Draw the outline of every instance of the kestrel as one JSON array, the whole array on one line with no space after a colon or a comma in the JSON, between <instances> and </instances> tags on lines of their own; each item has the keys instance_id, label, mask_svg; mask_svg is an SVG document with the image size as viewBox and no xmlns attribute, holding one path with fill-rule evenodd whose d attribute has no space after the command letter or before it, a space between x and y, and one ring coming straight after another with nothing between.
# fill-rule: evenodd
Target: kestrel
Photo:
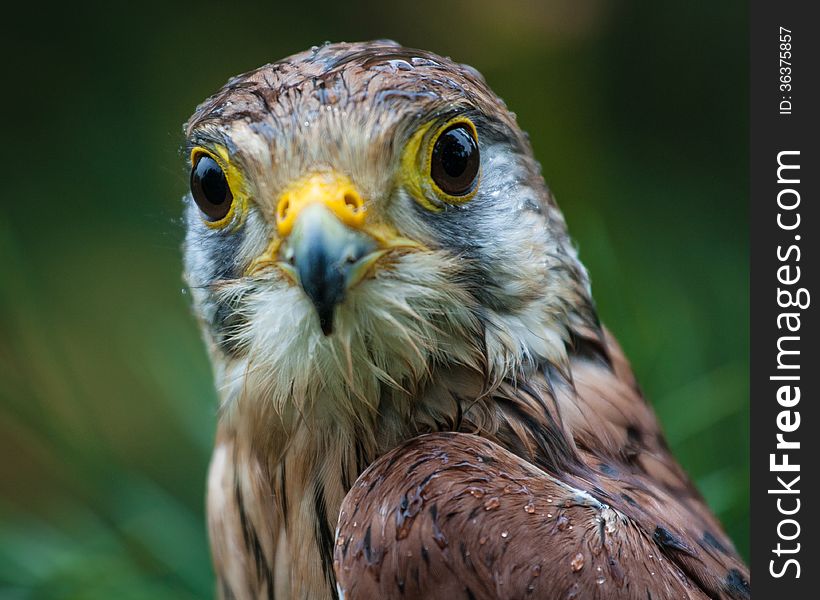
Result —
<instances>
[{"instance_id":1,"label":"kestrel","mask_svg":"<svg viewBox=\"0 0 820 600\"><path fill-rule=\"evenodd\" d=\"M618 344L598 321L588 278L523 131L477 71L431 53L381 42L326 44L236 77L198 107L185 128L192 179L186 202L185 275L213 365L220 401L218 431L208 480L207 521L221 598L601 598L658 599L749 598L749 574L723 530L673 456Z\"/></svg>"}]
</instances>

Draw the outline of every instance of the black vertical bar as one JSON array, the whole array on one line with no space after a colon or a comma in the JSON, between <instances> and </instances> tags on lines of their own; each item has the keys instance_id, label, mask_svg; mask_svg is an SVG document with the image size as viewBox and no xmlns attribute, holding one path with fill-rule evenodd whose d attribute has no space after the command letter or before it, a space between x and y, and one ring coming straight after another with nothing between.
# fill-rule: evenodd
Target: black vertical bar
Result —
<instances>
[{"instance_id":1,"label":"black vertical bar","mask_svg":"<svg viewBox=\"0 0 820 600\"><path fill-rule=\"evenodd\" d=\"M820 107L817 82L820 77L820 22L811 15L817 7L814 2L756 0L751 3L751 112L751 437L751 516L752 581L756 598L818 598L818 545L817 488L820 427L817 414L820 368L815 337L820 335L814 302L820 302L817 286L817 237L820 233L817 205L820 200L820 173L817 148L820 133L815 116Z\"/></svg>"}]
</instances>

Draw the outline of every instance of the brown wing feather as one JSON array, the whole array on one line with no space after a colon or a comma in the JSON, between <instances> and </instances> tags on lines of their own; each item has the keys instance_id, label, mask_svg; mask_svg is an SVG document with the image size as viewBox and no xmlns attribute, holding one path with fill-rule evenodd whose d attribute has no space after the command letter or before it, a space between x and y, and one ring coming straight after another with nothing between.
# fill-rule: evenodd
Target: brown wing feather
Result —
<instances>
[{"instance_id":1,"label":"brown wing feather","mask_svg":"<svg viewBox=\"0 0 820 600\"><path fill-rule=\"evenodd\" d=\"M667 598L692 599L734 597L728 587L743 575L730 576L718 589L704 589L679 562L680 553L718 572L711 555L698 556L685 539L646 530L641 522L601 501L572 483L550 475L487 439L467 434L441 433L417 437L381 458L359 478L343 504L335 551L337 578L345 598L520 598L528 596L536 598L625 599Z\"/></svg>"},{"instance_id":2,"label":"brown wing feather","mask_svg":"<svg viewBox=\"0 0 820 600\"><path fill-rule=\"evenodd\" d=\"M600 502L587 493L544 472L488 440L470 434L439 434L422 435L383 457L359 479L343 505L336 550L338 580L346 598L522 598L529 594L536 598L705 598L709 597L656 548L651 536L625 515Z\"/></svg>"}]
</instances>

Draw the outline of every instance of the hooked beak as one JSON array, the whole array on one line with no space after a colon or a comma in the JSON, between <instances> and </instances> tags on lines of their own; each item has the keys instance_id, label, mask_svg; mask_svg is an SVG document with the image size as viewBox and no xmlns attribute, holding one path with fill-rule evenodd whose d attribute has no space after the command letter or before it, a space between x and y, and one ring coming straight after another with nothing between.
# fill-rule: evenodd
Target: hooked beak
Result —
<instances>
[{"instance_id":1,"label":"hooked beak","mask_svg":"<svg viewBox=\"0 0 820 600\"><path fill-rule=\"evenodd\" d=\"M382 254L373 238L344 224L322 204L316 203L305 207L295 224L292 232L279 251L287 264L291 266L298 282L316 310L322 331L326 335L332 334L335 309L344 299L348 290L362 279L367 270Z\"/></svg>"}]
</instances>

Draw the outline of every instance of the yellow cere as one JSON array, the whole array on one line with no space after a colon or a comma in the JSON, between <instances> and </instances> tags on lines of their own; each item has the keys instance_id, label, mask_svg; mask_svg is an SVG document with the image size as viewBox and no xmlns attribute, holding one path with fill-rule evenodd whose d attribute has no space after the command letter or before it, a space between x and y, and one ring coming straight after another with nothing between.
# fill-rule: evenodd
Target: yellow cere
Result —
<instances>
[{"instance_id":1,"label":"yellow cere","mask_svg":"<svg viewBox=\"0 0 820 600\"><path fill-rule=\"evenodd\" d=\"M471 200L478 189L478 185L474 186L473 191L463 196L455 196L445 193L433 180L431 176L431 163L433 150L439 135L454 124L462 123L467 125L472 132L474 139L478 140L477 130L471 120L463 116L458 116L445 122L434 129L435 121L429 122L418 129L411 137L404 151L402 158L402 173L403 181L417 202L427 209L436 212L443 210L442 206L431 201L429 197L433 196L442 202L453 204L463 204Z\"/></svg>"},{"instance_id":2,"label":"yellow cere","mask_svg":"<svg viewBox=\"0 0 820 600\"><path fill-rule=\"evenodd\" d=\"M216 161L225 174L233 198L231 206L225 217L217 221L209 221L203 218L205 225L213 229L221 229L232 223L238 215L234 227L234 231L241 226L247 212L248 196L243 176L240 171L231 164L227 148L221 145L216 145L213 151L198 146L193 149L190 156L191 166L195 165L198 157L205 154Z\"/></svg>"},{"instance_id":3,"label":"yellow cere","mask_svg":"<svg viewBox=\"0 0 820 600\"><path fill-rule=\"evenodd\" d=\"M364 223L366 210L362 198L348 177L333 171L310 174L291 185L283 191L277 204L276 214L277 230L282 239L289 235L298 216L306 206L316 203L324 205L343 223L349 227L359 229Z\"/></svg>"},{"instance_id":4,"label":"yellow cere","mask_svg":"<svg viewBox=\"0 0 820 600\"><path fill-rule=\"evenodd\" d=\"M329 210L346 226L361 231L370 236L376 241L380 249L372 253L361 270L362 276L383 256L396 249L424 249L423 245L398 235L394 227L382 222L367 222L367 211L364 201L352 181L345 175L332 170L311 173L291 184L282 191L277 204L275 217L278 235L272 238L266 250L250 263L245 272L245 276L253 276L266 268L277 267L287 278L296 281L292 269L278 258L279 249L283 241L290 235L299 216L307 206L314 204L320 204Z\"/></svg>"}]
</instances>

